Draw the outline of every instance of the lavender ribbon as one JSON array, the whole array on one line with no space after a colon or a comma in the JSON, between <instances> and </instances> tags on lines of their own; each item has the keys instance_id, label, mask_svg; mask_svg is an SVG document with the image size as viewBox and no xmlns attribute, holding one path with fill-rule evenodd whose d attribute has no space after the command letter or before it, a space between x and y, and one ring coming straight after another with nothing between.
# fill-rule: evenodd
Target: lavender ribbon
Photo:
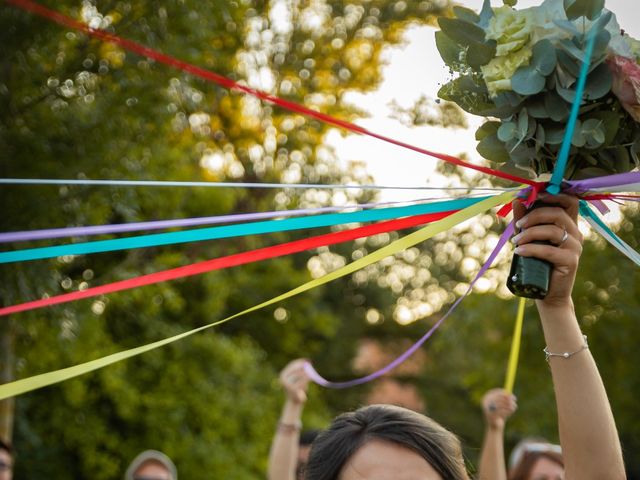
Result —
<instances>
[{"instance_id":1,"label":"lavender ribbon","mask_svg":"<svg viewBox=\"0 0 640 480\"><path fill-rule=\"evenodd\" d=\"M142 222L122 224L112 224L92 226L71 227L0 233L0 243L48 239L79 236L86 236L110 234L117 233L185 227L226 223L235 223L282 217L289 217L309 215L317 213L340 211L350 209L365 209L388 205L393 205L407 202L380 202L338 207L322 207L318 208L276 211L203 217ZM422 199L426 201L431 199Z\"/></svg>"},{"instance_id":2,"label":"lavender ribbon","mask_svg":"<svg viewBox=\"0 0 640 480\"><path fill-rule=\"evenodd\" d=\"M623 191L624 188L631 188L631 186L640 185L640 172L631 172L613 175L598 177L589 179L572 181L567 182L569 185L568 189L564 189L568 193L584 193L588 191L606 190L614 188L618 191Z\"/></svg>"},{"instance_id":3,"label":"lavender ribbon","mask_svg":"<svg viewBox=\"0 0 640 480\"><path fill-rule=\"evenodd\" d=\"M376 379L388 373L404 362L414 354L433 334L454 311L462 301L465 298L469 295L477 281L483 276L493 263L497 256L514 232L514 225L512 221L502 234L496 246L485 263L481 268L467 290L432 327L429 331L400 356L381 369L366 376L353 380L342 382L331 382L321 377L310 363L306 362L304 366L305 371L311 380L317 384L326 388L343 389L367 383Z\"/></svg>"}]
</instances>

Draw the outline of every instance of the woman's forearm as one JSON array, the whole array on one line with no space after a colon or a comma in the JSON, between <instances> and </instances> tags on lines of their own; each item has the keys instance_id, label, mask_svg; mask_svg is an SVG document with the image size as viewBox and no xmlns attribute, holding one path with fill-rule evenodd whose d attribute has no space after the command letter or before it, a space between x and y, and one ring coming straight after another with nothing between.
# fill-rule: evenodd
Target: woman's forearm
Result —
<instances>
[{"instance_id":1,"label":"woman's forearm","mask_svg":"<svg viewBox=\"0 0 640 480\"><path fill-rule=\"evenodd\" d=\"M496 426L486 425L485 432L480 458L478 472L478 480L507 480L507 476L505 464L504 449L504 429Z\"/></svg>"},{"instance_id":2,"label":"woman's forearm","mask_svg":"<svg viewBox=\"0 0 640 480\"><path fill-rule=\"evenodd\" d=\"M563 452L567 480L580 480L601 479L614 480L626 478L618 436L613 416L602 380L590 351L583 348L585 343L576 318L573 306L570 302L563 306L547 306L542 302L537 302L539 310L548 352L560 354L578 352L567 357L559 356L548 357L556 395L560 436Z\"/></svg>"},{"instance_id":3,"label":"woman's forearm","mask_svg":"<svg viewBox=\"0 0 640 480\"><path fill-rule=\"evenodd\" d=\"M287 400L284 406L272 445L269 456L268 480L295 480L295 474L297 466L302 412L304 404L301 402L295 402L291 400Z\"/></svg>"}]
</instances>

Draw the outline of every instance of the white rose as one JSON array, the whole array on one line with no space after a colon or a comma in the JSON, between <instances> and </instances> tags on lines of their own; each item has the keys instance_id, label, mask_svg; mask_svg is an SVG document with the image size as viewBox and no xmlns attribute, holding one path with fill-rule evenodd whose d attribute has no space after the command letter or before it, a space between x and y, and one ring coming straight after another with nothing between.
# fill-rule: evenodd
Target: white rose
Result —
<instances>
[{"instance_id":1,"label":"white rose","mask_svg":"<svg viewBox=\"0 0 640 480\"><path fill-rule=\"evenodd\" d=\"M494 9L494 16L492 17L486 30L486 38L497 41L497 47L496 56L500 57L508 55L520 49L529 43L532 24L532 17L523 10L516 10L508 6L505 6Z\"/></svg>"}]
</instances>

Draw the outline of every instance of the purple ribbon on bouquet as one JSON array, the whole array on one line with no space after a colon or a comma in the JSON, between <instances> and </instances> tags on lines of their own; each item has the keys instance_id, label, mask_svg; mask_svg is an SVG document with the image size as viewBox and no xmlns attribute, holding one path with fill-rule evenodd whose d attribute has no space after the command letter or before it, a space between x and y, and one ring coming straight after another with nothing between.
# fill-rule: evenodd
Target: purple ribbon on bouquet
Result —
<instances>
[{"instance_id":1,"label":"purple ribbon on bouquet","mask_svg":"<svg viewBox=\"0 0 640 480\"><path fill-rule=\"evenodd\" d=\"M567 181L569 187L563 190L565 193L583 193L592 191L595 192L640 192L640 172L636 171L613 175L598 177L582 180Z\"/></svg>"}]
</instances>

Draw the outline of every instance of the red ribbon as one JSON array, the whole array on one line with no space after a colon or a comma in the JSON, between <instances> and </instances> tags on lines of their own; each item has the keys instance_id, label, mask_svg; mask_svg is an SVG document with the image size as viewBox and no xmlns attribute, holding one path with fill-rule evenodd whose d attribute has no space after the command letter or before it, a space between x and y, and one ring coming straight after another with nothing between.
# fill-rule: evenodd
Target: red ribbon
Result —
<instances>
[{"instance_id":1,"label":"red ribbon","mask_svg":"<svg viewBox=\"0 0 640 480\"><path fill-rule=\"evenodd\" d=\"M82 31L99 39L117 44L125 49L178 69L226 88L240 91L281 107L349 131L374 138L466 168L516 182L531 185L536 185L534 181L515 176L501 171L469 163L452 156L431 151L372 132L351 122L345 121L311 109L299 104L241 84L229 78L178 59L138 43L88 26L56 11L47 8L30 0L5 0L10 4L53 21L63 26Z\"/></svg>"},{"instance_id":2,"label":"red ribbon","mask_svg":"<svg viewBox=\"0 0 640 480\"><path fill-rule=\"evenodd\" d=\"M205 273L212 271L278 257L321 247L345 242L382 233L410 228L442 219L456 212L454 211L433 213L382 222L375 224L308 238L200 262L185 266L136 277L96 287L6 307L0 309L0 316L36 309L130 289Z\"/></svg>"}]
</instances>

